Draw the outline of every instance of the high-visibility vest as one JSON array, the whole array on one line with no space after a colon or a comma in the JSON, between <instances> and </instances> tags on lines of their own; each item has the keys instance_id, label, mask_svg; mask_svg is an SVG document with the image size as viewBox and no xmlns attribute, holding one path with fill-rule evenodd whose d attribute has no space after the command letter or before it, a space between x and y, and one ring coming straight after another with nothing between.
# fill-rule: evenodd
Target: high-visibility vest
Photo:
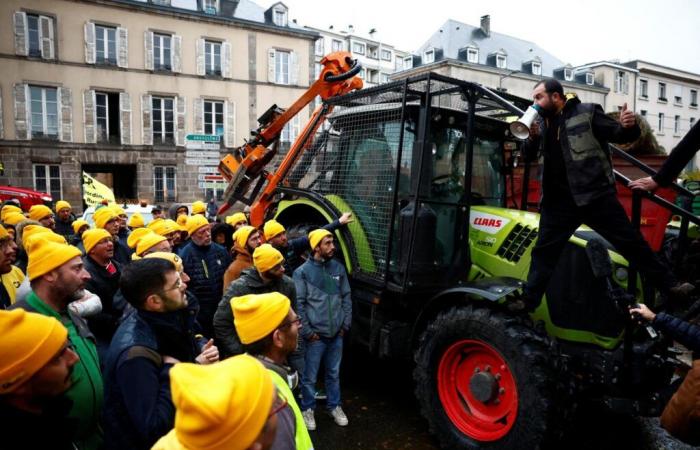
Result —
<instances>
[{"instance_id":1,"label":"high-visibility vest","mask_svg":"<svg viewBox=\"0 0 700 450\"><path fill-rule=\"evenodd\" d=\"M301 411L287 382L279 374L272 370L268 369L271 375L274 384L279 392L286 400L288 405L293 411L295 418L296 426L295 441L297 450L313 450L313 445L310 436L303 419Z\"/></svg>"}]
</instances>

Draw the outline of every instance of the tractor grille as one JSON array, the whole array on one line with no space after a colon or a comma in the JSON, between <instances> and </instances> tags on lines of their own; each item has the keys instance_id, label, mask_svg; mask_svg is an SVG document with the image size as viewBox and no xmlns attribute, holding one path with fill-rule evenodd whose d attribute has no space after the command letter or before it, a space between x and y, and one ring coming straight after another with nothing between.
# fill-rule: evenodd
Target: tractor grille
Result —
<instances>
[{"instance_id":1,"label":"tractor grille","mask_svg":"<svg viewBox=\"0 0 700 450\"><path fill-rule=\"evenodd\" d=\"M524 253L537 236L537 230L517 223L506 238L504 242L498 250L497 254L511 262L518 262Z\"/></svg>"}]
</instances>

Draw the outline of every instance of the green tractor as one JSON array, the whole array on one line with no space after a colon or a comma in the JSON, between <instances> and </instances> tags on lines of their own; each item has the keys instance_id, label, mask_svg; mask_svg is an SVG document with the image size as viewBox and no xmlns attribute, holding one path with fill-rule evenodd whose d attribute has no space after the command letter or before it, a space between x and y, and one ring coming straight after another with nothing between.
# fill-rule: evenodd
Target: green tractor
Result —
<instances>
[{"instance_id":1,"label":"green tractor","mask_svg":"<svg viewBox=\"0 0 700 450\"><path fill-rule=\"evenodd\" d=\"M275 207L267 212L290 229L307 229L328 223L344 211L352 212L356 220L337 232L338 247L351 278L353 303L352 339L378 357L414 358L415 392L432 433L449 449L494 448L539 448L556 441L577 398L597 399L617 411L654 416L661 412L675 369L682 365L667 339L629 321L625 302L642 301L644 285L633 281L626 261L590 230L581 227L572 237L541 305L529 318L509 313L505 305L518 295L527 272L538 229L538 214L507 207L509 172L520 144L508 133L508 119L519 115L526 105L476 84L432 74L428 74L328 99L323 107L334 107L320 133L305 137L305 150L278 190ZM624 295L629 282L633 296Z\"/></svg>"}]
</instances>

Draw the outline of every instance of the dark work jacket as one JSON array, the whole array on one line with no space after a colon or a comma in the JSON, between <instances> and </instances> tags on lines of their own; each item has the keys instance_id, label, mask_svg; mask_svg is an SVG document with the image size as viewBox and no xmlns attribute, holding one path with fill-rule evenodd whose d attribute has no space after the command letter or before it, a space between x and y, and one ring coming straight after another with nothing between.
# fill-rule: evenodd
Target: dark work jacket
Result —
<instances>
[{"instance_id":1,"label":"dark work jacket","mask_svg":"<svg viewBox=\"0 0 700 450\"><path fill-rule=\"evenodd\" d=\"M656 175L652 177L660 186L665 186L671 184L678 176L683 169L693 157L700 148L700 121L698 121L683 138L675 148L671 152L659 171Z\"/></svg>"},{"instance_id":2,"label":"dark work jacket","mask_svg":"<svg viewBox=\"0 0 700 450\"><path fill-rule=\"evenodd\" d=\"M293 273L298 267L304 263L303 255L311 250L308 235L304 235L288 240L286 247L276 247L284 257L284 266L286 274L291 277ZM322 227L320 227L332 233L334 233L341 225L339 220L336 220Z\"/></svg>"},{"instance_id":3,"label":"dark work jacket","mask_svg":"<svg viewBox=\"0 0 700 450\"><path fill-rule=\"evenodd\" d=\"M56 216L54 232L61 235L65 237L69 244L74 236L74 232L72 226L72 222L76 220L74 215L71 215L66 223L57 217Z\"/></svg>"},{"instance_id":4,"label":"dark work jacket","mask_svg":"<svg viewBox=\"0 0 700 450\"><path fill-rule=\"evenodd\" d=\"M567 101L561 113L562 117L558 131L559 141L571 195L577 206L584 206L602 196L616 193L611 156L607 143L628 143L637 139L641 132L638 125L628 128L623 128L618 121L606 115L600 105L581 102L576 96L567 95ZM540 137L527 141L523 147L526 157L531 160L539 153L546 160L556 143L547 142L547 134L546 125L540 132ZM543 190L545 198L547 194L547 176L545 172Z\"/></svg>"},{"instance_id":5,"label":"dark work jacket","mask_svg":"<svg viewBox=\"0 0 700 450\"><path fill-rule=\"evenodd\" d=\"M118 262L112 261L118 271L113 275L109 275L106 269L93 260L90 256L84 256L83 260L85 268L91 276L91 279L86 282L86 289L95 294L100 298L102 305L102 312L88 318L88 324L92 332L99 341L108 344L117 328L119 320L123 312L123 305L119 303L115 304L114 297L119 288L119 281L122 270L122 266Z\"/></svg>"},{"instance_id":6,"label":"dark work jacket","mask_svg":"<svg viewBox=\"0 0 700 450\"><path fill-rule=\"evenodd\" d=\"M233 312L230 303L232 298L250 294L259 294L273 292L278 292L288 297L292 306L296 311L296 292L293 280L285 275L280 279L265 284L256 269L252 267L244 270L239 278L231 283L222 297L215 314L213 324L218 348L223 358L243 353L242 345L235 329Z\"/></svg>"},{"instance_id":7,"label":"dark work jacket","mask_svg":"<svg viewBox=\"0 0 700 450\"><path fill-rule=\"evenodd\" d=\"M131 261L131 256L134 251L127 246L126 240L122 241L122 239L117 236L114 240L114 254L113 259L119 263L124 266L128 265Z\"/></svg>"},{"instance_id":8,"label":"dark work jacket","mask_svg":"<svg viewBox=\"0 0 700 450\"><path fill-rule=\"evenodd\" d=\"M693 352L696 358L700 351L700 326L688 322L662 312L659 312L652 323L653 327L669 336Z\"/></svg>"},{"instance_id":9,"label":"dark work jacket","mask_svg":"<svg viewBox=\"0 0 700 450\"><path fill-rule=\"evenodd\" d=\"M202 343L193 334L195 310L188 308L184 310L162 313L137 310L127 316L117 330L110 346L105 366L105 441L108 449L148 449L174 426L175 409L171 398L169 376L169 371L172 365L163 363L163 355L171 356L182 362L194 362Z\"/></svg>"},{"instance_id":10,"label":"dark work jacket","mask_svg":"<svg viewBox=\"0 0 700 450\"><path fill-rule=\"evenodd\" d=\"M46 404L44 411L40 414L34 414L14 408L0 401L0 423L3 430L1 448L8 450L41 449L64 450L74 450L73 435L74 424L66 417L70 408L70 400L63 397L57 397Z\"/></svg>"}]
</instances>

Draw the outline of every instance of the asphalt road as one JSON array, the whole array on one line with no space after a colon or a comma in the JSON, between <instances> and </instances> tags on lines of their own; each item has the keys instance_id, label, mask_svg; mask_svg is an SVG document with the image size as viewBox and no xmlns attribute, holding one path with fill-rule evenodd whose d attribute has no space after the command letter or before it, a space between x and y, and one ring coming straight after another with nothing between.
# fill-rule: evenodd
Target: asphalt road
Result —
<instances>
[{"instance_id":1,"label":"asphalt road","mask_svg":"<svg viewBox=\"0 0 700 450\"><path fill-rule=\"evenodd\" d=\"M316 411L317 430L310 433L316 450L399 449L433 450L439 448L437 441L428 433L427 422L420 416L418 404L413 394L410 364L406 362L388 361L378 361L357 351L346 353L341 372L341 389L343 396L343 407L349 419L348 427L338 427L330 416L324 413L324 402L320 401ZM600 407L590 405L581 407L573 420L573 425L557 448L571 450L653 450L686 450L694 448L683 444L669 437L658 425L658 420L615 414Z\"/></svg>"}]
</instances>

